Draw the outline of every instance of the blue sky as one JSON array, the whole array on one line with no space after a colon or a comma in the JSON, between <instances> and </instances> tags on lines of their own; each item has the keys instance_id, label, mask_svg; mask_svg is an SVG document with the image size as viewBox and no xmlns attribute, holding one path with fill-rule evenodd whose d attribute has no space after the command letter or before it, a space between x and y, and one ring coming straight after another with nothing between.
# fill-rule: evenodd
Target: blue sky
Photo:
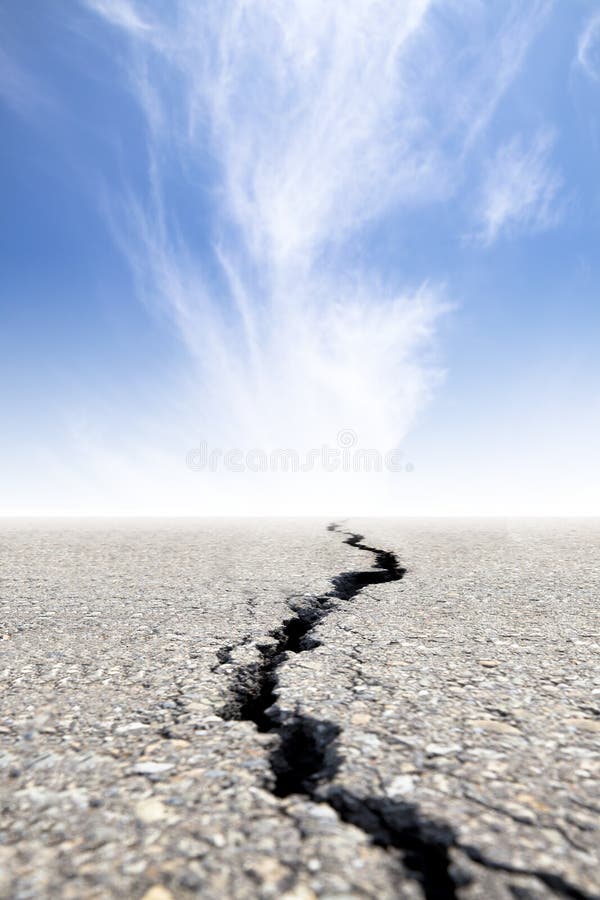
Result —
<instances>
[{"instance_id":1,"label":"blue sky","mask_svg":"<svg viewBox=\"0 0 600 900\"><path fill-rule=\"evenodd\" d=\"M370 0L220 2L104 0L26 4L8 1L0 11L0 176L3 201L0 214L0 412L3 429L0 510L6 513L319 513L593 515L600 511L596 469L600 448L600 261L600 8L593 2ZM191 471L185 456L201 442L227 449L334 446L341 429L351 429L361 447L401 447L415 468L409 473L281 475Z\"/></svg>"}]
</instances>

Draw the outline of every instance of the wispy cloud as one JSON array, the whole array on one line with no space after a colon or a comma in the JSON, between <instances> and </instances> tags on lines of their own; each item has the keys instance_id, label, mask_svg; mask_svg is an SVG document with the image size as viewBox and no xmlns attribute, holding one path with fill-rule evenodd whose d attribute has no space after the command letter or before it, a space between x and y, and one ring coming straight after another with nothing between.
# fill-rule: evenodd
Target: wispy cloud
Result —
<instances>
[{"instance_id":1,"label":"wispy cloud","mask_svg":"<svg viewBox=\"0 0 600 900\"><path fill-rule=\"evenodd\" d=\"M129 87L145 113L148 129L146 194L135 192L114 199L111 215L114 230L138 278L141 294L154 298L176 323L198 376L194 411L211 429L208 439L252 444L312 446L329 439L343 425L351 425L370 446L391 446L403 437L438 377L430 355L437 319L447 306L440 288L381 278L367 253L357 264L352 243L390 210L402 212L449 197L459 189L469 157L517 73L547 11L549 3L510 3L491 16L480 2L440 4L432 0L302 0L228 0L180 0L161 15L161 6L111 0L85 0L85 5L130 38ZM207 227L198 236L182 226L169 186L175 177L186 179L191 199L200 189L203 208L210 208Z\"/></svg>"},{"instance_id":2,"label":"wispy cloud","mask_svg":"<svg viewBox=\"0 0 600 900\"><path fill-rule=\"evenodd\" d=\"M151 30L151 24L145 19L143 15L137 12L135 5L127 0L82 0L83 3L92 11L103 17L113 25L125 29L130 32L142 32Z\"/></svg>"},{"instance_id":3,"label":"wispy cloud","mask_svg":"<svg viewBox=\"0 0 600 900\"><path fill-rule=\"evenodd\" d=\"M487 128L504 96L520 73L531 45L547 22L553 6L552 0L534 0L526 4L503 3L504 12L499 22L495 22L491 9L483 14L483 6L476 1L471 8L473 32L480 37L468 41L455 48L458 69L462 76L458 97L452 101L452 93L457 88L457 78L443 53L438 90L461 136L464 158ZM462 7L468 23L469 4L462 3Z\"/></svg>"},{"instance_id":4,"label":"wispy cloud","mask_svg":"<svg viewBox=\"0 0 600 900\"><path fill-rule=\"evenodd\" d=\"M503 236L510 236L523 231L536 232L548 229L559 223L562 213L559 197L563 179L549 160L554 141L553 134L542 130L529 143L518 135L501 146L487 164L484 174L478 213L480 224L476 237L488 246Z\"/></svg>"},{"instance_id":5,"label":"wispy cloud","mask_svg":"<svg viewBox=\"0 0 600 900\"><path fill-rule=\"evenodd\" d=\"M227 214L241 229L240 236L261 265L285 266L322 252L323 245L337 242L392 206L421 204L446 196L455 189L460 164L490 121L502 97L517 75L525 56L551 5L547 0L537 0L523 10L521 4L507 4L504 16L488 16L477 2L440 10L435 0L413 0L400 4L375 0L290 3L279 0L198 4L180 0L176 15L149 23L133 3L86 0L87 5L132 36L136 49L130 74L132 86L149 119L155 140L178 144L183 155L200 154L210 142L221 170ZM465 28L473 39L463 48Z\"/></svg>"},{"instance_id":6,"label":"wispy cloud","mask_svg":"<svg viewBox=\"0 0 600 900\"><path fill-rule=\"evenodd\" d=\"M600 81L600 13L596 13L589 18L582 31L579 38L577 50L577 61L581 67L589 77L596 81Z\"/></svg>"}]
</instances>

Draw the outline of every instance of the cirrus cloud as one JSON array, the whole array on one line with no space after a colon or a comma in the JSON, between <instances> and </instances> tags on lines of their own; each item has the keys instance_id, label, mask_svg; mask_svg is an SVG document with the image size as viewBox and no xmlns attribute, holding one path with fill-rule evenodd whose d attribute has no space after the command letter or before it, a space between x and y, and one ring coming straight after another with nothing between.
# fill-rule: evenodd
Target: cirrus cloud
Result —
<instances>
[{"instance_id":1,"label":"cirrus cloud","mask_svg":"<svg viewBox=\"0 0 600 900\"><path fill-rule=\"evenodd\" d=\"M554 142L554 136L546 131L539 131L528 143L519 135L500 146L485 168L478 212L480 227L476 237L487 246L503 236L510 236L518 232L537 232L548 229L559 223L562 213L559 198L562 179L549 159Z\"/></svg>"},{"instance_id":2,"label":"cirrus cloud","mask_svg":"<svg viewBox=\"0 0 600 900\"><path fill-rule=\"evenodd\" d=\"M577 50L577 60L580 66L589 77L596 81L600 80L600 14L595 14L590 17L586 23L580 35Z\"/></svg>"},{"instance_id":3,"label":"cirrus cloud","mask_svg":"<svg viewBox=\"0 0 600 900\"><path fill-rule=\"evenodd\" d=\"M548 13L548 2L510 3L491 12L481 3L444 3L433 0L345 0L289 2L285 0L207 0L203 3L179 0L167 10L159 4L85 0L85 7L128 38L127 87L143 111L147 127L146 191L131 188L111 198L112 229L136 276L141 295L156 302L174 320L191 359L189 419L206 423L207 439L236 446L318 446L349 424L370 447L390 447L402 440L440 376L433 349L437 322L448 306L443 290L433 283L409 284L401 274L382 276L368 251L356 254L371 226L393 211L403 213L457 196L471 158ZM178 202L183 182L189 202L203 208L205 226L194 231L184 225ZM511 215L495 212L497 230L507 225Z\"/></svg>"}]
</instances>

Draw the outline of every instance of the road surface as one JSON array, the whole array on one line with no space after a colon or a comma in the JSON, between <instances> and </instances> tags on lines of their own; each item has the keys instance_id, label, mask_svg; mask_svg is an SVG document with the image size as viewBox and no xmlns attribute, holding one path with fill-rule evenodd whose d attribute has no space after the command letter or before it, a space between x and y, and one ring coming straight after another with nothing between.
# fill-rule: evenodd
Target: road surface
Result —
<instances>
[{"instance_id":1,"label":"road surface","mask_svg":"<svg viewBox=\"0 0 600 900\"><path fill-rule=\"evenodd\" d=\"M467 900L600 897L600 522L566 521L347 520L333 524L317 520L10 522L0 525L1 660L0 761L2 776L0 843L0 896L8 898L297 898L457 898Z\"/></svg>"}]
</instances>

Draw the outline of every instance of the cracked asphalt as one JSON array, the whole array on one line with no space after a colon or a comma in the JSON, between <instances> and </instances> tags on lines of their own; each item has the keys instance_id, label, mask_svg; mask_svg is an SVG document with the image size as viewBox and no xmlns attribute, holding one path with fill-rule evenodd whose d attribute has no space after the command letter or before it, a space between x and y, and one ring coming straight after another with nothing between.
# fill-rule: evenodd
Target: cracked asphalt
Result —
<instances>
[{"instance_id":1,"label":"cracked asphalt","mask_svg":"<svg viewBox=\"0 0 600 900\"><path fill-rule=\"evenodd\" d=\"M0 896L8 898L299 898L525 898L600 897L600 666L599 662L600 522L566 521L349 520L328 531L326 521L289 520L3 523L0 527L1 660L0 763L2 778L0 838ZM392 554L406 574L383 581Z\"/></svg>"}]
</instances>

